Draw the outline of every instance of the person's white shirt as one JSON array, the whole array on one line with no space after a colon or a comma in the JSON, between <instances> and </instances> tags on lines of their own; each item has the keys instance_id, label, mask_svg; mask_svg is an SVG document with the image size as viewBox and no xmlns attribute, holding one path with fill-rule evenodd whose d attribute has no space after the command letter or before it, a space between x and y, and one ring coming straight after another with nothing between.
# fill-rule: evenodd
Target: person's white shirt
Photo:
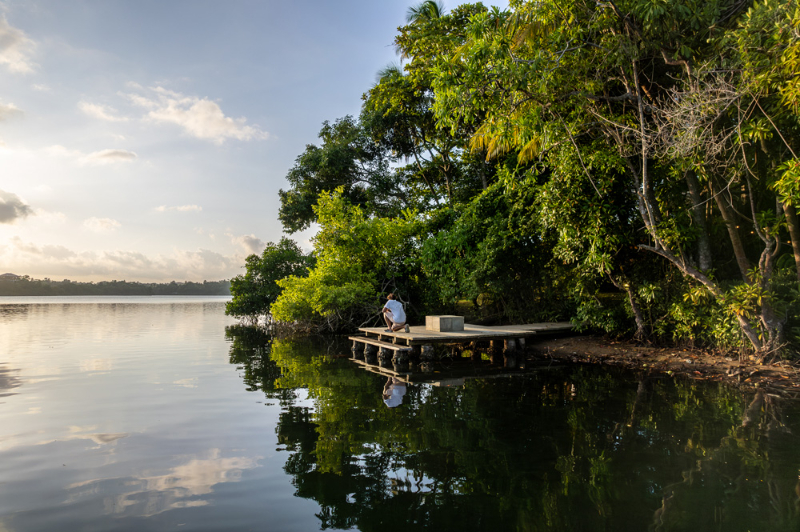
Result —
<instances>
[{"instance_id":1,"label":"person's white shirt","mask_svg":"<svg viewBox=\"0 0 800 532\"><path fill-rule=\"evenodd\" d=\"M388 300L383 308L387 308L392 314L391 319L393 323L400 324L406 322L406 315L403 308L402 304L398 301L394 300Z\"/></svg>"}]
</instances>

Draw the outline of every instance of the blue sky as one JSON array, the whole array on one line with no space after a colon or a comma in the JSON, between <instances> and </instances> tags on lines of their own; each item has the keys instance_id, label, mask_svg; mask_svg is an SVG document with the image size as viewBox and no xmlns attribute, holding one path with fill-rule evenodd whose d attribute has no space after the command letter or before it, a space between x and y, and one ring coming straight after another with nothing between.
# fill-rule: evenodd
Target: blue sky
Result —
<instances>
[{"instance_id":1,"label":"blue sky","mask_svg":"<svg viewBox=\"0 0 800 532\"><path fill-rule=\"evenodd\" d=\"M316 143L321 122L360 112L361 94L374 83L376 71L397 60L392 41L412 2L382 0L316 1L50 1L25 0L0 2L0 271L55 279L152 281L222 279L241 273L244 257L281 237L277 190L286 187L285 175L307 143ZM292 236L307 249L312 231Z\"/></svg>"}]
</instances>

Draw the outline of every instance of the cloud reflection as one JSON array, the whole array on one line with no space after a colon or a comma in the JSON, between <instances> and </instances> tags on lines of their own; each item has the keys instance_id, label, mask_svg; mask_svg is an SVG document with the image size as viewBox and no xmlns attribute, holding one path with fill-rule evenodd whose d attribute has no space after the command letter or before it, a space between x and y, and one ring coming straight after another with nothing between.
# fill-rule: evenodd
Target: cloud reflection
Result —
<instances>
[{"instance_id":1,"label":"cloud reflection","mask_svg":"<svg viewBox=\"0 0 800 532\"><path fill-rule=\"evenodd\" d=\"M122 517L149 517L173 509L208 505L210 501L193 499L213 492L214 486L225 483L237 482L241 480L242 471L255 468L260 457L221 457L221 449L210 449L205 458L193 458L182 464L171 468L164 474L145 475L137 478L115 478L91 480L72 484L66 488L72 491L67 503L73 503L83 499L96 497L99 493L106 494L103 499L104 513Z\"/></svg>"}]
</instances>

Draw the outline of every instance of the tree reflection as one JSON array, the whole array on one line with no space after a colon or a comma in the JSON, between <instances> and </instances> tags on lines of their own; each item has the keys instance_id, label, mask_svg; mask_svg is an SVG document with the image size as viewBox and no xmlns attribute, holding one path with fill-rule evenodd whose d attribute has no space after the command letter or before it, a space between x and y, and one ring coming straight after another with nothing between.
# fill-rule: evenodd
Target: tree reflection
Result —
<instances>
[{"instance_id":1,"label":"tree reflection","mask_svg":"<svg viewBox=\"0 0 800 532\"><path fill-rule=\"evenodd\" d=\"M656 531L737 530L800 530L800 449L796 436L798 407L765 394L753 398L731 388L655 378L650 380L598 367L569 367L537 371L515 378L467 381L461 388L447 388L425 384L409 386L400 408L387 408L382 399L385 378L365 371L334 353L341 351L306 340L274 340L248 328L231 328L231 362L243 368L247 387L284 401L277 429L279 442L289 454L284 470L292 476L297 496L317 501L321 528L355 528L366 531L429 528L448 530L651 530ZM295 390L305 389L314 408L295 405Z\"/></svg>"}]
</instances>

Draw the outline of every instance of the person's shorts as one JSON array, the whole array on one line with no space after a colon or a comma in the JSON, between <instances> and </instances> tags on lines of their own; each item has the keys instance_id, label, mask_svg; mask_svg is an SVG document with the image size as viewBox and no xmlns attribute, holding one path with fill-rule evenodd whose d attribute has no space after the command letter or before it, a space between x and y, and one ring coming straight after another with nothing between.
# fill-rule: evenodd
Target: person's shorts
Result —
<instances>
[{"instance_id":1,"label":"person's shorts","mask_svg":"<svg viewBox=\"0 0 800 532\"><path fill-rule=\"evenodd\" d=\"M400 322L394 320L394 316L392 312L390 311L389 311L386 313L390 321L395 325L404 325L405 323L405 321Z\"/></svg>"}]
</instances>

